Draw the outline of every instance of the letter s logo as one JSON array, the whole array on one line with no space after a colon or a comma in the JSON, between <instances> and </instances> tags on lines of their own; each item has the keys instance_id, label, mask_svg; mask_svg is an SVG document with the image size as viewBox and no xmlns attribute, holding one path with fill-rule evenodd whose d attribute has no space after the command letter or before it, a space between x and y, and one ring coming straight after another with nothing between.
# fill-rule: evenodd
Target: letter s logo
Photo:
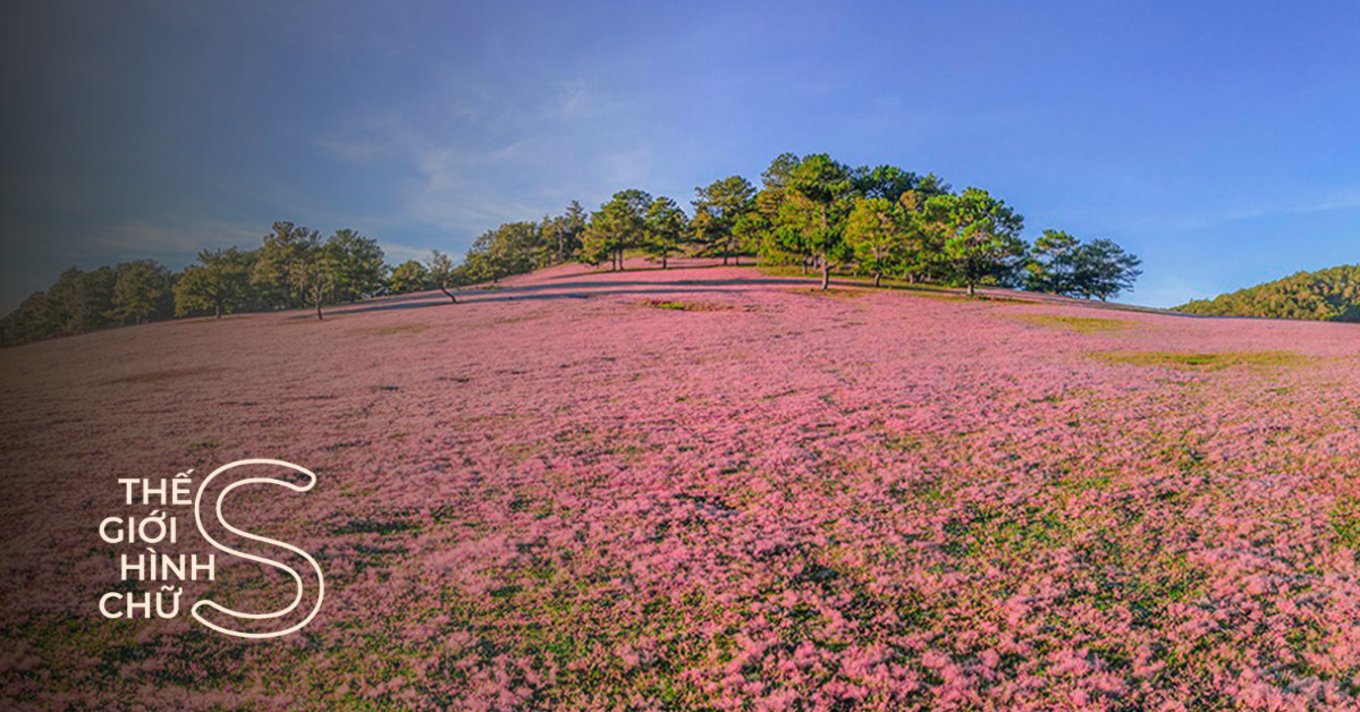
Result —
<instances>
[{"instance_id":1,"label":"letter s logo","mask_svg":"<svg viewBox=\"0 0 1360 712\"><path fill-rule=\"evenodd\" d=\"M246 532L231 525L223 516L222 505L227 495L237 487L253 484L272 484L288 488L296 492L308 492L317 482L317 476L306 468L280 460L258 458L239 460L219 467L206 477L199 486L194 502L195 520L199 531L206 541L219 551L273 567L289 574L297 584L297 592L291 605L270 613L249 613L230 609L207 599L196 601L191 610L191 615L206 627L227 635L245 638L260 639L284 636L299 630L308 624L319 612L324 596L324 579L320 567L310 554L288 543ZM200 610L206 607L228 616L243 620L266 620L284 617L299 607L304 597L305 587L302 575L295 569L282 562L233 549L214 539L204 526L202 499L208 486L217 476L235 468L250 465L267 465L287 468L308 477L306 485L299 485L280 479L264 477L250 477L229 484L218 494L215 504L215 519L227 530L243 538L282 548L304 558L314 572L317 589L315 604L305 618L282 630L261 633L233 630L209 621Z\"/></svg>"}]
</instances>

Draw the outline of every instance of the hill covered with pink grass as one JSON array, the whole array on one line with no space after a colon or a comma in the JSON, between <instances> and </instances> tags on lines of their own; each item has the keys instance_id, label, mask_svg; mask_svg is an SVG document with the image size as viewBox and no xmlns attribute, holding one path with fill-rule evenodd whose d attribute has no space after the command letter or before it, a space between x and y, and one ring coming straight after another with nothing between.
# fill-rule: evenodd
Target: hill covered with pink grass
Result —
<instances>
[{"instance_id":1,"label":"hill covered with pink grass","mask_svg":"<svg viewBox=\"0 0 1360 712\"><path fill-rule=\"evenodd\" d=\"M1 351L1 541L0 693L9 705L248 707L661 708L1256 708L1355 707L1360 686L1360 329L1346 324L1202 318L1093 308L1063 300L1036 303L840 285L821 293L808 281L734 266L594 273L565 266L459 294L458 305L433 292L333 309L324 321L289 313L150 324ZM282 641L252 642L212 635L192 620L108 621L97 614L98 596L116 582L115 550L97 539L98 520L121 505L118 479L207 470L241 457L276 457L313 468L321 483L305 496L242 495L233 522L312 551L327 573L326 603L308 628ZM217 581L192 584L186 594L267 607L292 585L252 564L223 562Z\"/></svg>"}]
</instances>

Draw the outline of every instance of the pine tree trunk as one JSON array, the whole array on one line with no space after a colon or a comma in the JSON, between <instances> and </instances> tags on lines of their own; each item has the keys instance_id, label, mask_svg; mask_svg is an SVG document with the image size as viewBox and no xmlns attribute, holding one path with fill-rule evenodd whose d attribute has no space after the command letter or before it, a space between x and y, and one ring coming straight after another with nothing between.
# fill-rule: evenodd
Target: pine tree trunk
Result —
<instances>
[{"instance_id":1,"label":"pine tree trunk","mask_svg":"<svg viewBox=\"0 0 1360 712\"><path fill-rule=\"evenodd\" d=\"M830 272L828 259L824 253L821 257L821 290L825 291L829 289Z\"/></svg>"},{"instance_id":2,"label":"pine tree trunk","mask_svg":"<svg viewBox=\"0 0 1360 712\"><path fill-rule=\"evenodd\" d=\"M881 287L881 272L876 272L874 278L874 287Z\"/></svg>"}]
</instances>

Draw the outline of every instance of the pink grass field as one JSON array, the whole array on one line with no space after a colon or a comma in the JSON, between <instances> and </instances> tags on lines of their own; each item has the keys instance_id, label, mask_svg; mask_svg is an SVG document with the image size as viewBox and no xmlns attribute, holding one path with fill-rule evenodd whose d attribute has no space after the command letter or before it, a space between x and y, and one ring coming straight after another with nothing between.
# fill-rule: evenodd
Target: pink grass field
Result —
<instances>
[{"instance_id":1,"label":"pink grass field","mask_svg":"<svg viewBox=\"0 0 1360 712\"><path fill-rule=\"evenodd\" d=\"M335 308L322 323L295 312L154 324L0 350L3 462L0 691L6 707L371 708L1063 709L1360 708L1360 326L1202 318L845 286L817 294L806 281L692 263L683 269L593 273L567 266L463 293L455 306L436 292ZM319 616L301 632L277 641L245 641L212 634L186 615L170 621L107 621L98 614L98 596L117 584L116 547L98 540L99 520L124 511L118 478L202 473L245 456L279 458L314 469L321 483L307 495L262 488L237 494L234 524L301 545L323 564L328 592ZM291 581L255 565L223 562L217 583L186 584L186 593L269 609L291 596Z\"/></svg>"}]
</instances>

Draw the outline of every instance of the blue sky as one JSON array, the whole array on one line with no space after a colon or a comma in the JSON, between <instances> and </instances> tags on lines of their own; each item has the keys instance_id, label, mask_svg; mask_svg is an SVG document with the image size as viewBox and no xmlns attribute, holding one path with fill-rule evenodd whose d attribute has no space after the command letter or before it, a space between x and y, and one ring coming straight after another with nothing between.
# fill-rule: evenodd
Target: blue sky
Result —
<instances>
[{"instance_id":1,"label":"blue sky","mask_svg":"<svg viewBox=\"0 0 1360 712\"><path fill-rule=\"evenodd\" d=\"M202 246L256 245L273 220L288 219L328 232L350 226L382 241L392 260L423 256L431 247L459 253L482 231L503 221L537 218L576 199L593 208L619 188L638 187L688 202L696 185L736 172L754 180L777 153L825 151L852 164L890 163L994 191L1025 214L1028 238L1047 228L1115 240L1144 259L1145 276L1127 301L1164 306L1308 269L1360 261L1360 4L1087 2L810 3L199 3L160 1L6 4L0 30L4 61L0 132L1 308L46 285L64 268L152 256L179 268Z\"/></svg>"}]
</instances>

